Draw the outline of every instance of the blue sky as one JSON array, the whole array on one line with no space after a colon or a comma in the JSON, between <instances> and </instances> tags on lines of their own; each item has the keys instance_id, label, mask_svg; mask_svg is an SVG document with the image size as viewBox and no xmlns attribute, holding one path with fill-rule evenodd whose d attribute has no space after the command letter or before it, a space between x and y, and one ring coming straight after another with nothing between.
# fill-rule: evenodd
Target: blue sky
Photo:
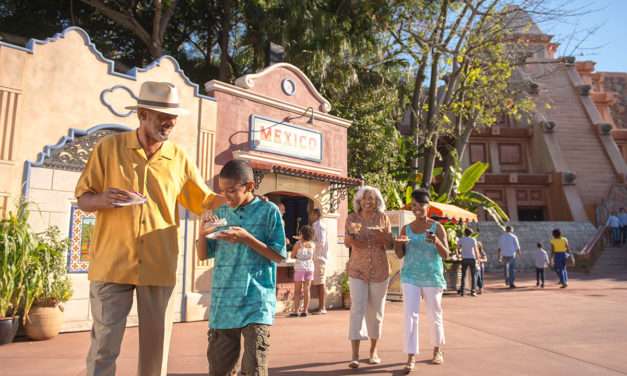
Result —
<instances>
[{"instance_id":1,"label":"blue sky","mask_svg":"<svg viewBox=\"0 0 627 376\"><path fill-rule=\"evenodd\" d=\"M627 0L591 0L585 1L575 0L570 2L574 9L580 9L588 15L577 15L558 21L547 22L539 25L544 32L554 35L554 40L560 43L559 55L574 55L579 60L592 60L597 62L596 71L612 71L627 72Z\"/></svg>"}]
</instances>

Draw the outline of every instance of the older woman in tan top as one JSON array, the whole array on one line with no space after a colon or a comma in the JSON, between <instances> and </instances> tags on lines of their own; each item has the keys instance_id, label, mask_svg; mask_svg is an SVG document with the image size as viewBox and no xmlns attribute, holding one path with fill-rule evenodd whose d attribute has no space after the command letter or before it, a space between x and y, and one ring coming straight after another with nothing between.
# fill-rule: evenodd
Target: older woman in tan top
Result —
<instances>
[{"instance_id":1,"label":"older woman in tan top","mask_svg":"<svg viewBox=\"0 0 627 376\"><path fill-rule=\"evenodd\" d=\"M393 240L391 232L391 226L388 217L384 214L385 206L381 193L375 187L363 186L356 194L353 204L355 212L349 215L346 222L345 244L352 249L347 269L349 280L351 303L349 335L352 345L352 360L348 367L359 368L359 353L360 341L371 339L369 363L378 365L381 361L377 352L377 342L381 335L389 273L389 266L386 254L386 249L392 249Z\"/></svg>"}]
</instances>

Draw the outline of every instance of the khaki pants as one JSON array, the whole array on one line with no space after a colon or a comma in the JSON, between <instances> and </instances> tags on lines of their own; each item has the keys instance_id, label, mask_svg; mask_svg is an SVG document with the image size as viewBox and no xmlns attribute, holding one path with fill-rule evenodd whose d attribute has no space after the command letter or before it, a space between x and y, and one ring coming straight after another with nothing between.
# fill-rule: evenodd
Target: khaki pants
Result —
<instances>
[{"instance_id":1,"label":"khaki pants","mask_svg":"<svg viewBox=\"0 0 627 376\"><path fill-rule=\"evenodd\" d=\"M172 324L172 297L173 287L149 286L139 286L91 281L90 286L90 301L93 324L91 332L91 345L87 359L87 376L113 376L116 372L116 360L119 354L126 325L127 316L131 309L133 301L133 292L136 290L139 326L139 361L137 375L142 376L165 376L167 372L167 364Z\"/></svg>"},{"instance_id":2,"label":"khaki pants","mask_svg":"<svg viewBox=\"0 0 627 376\"><path fill-rule=\"evenodd\" d=\"M243 328L225 329L210 329L208 333L208 344L207 355L209 366L209 376L227 376L232 374L236 367L241 351L241 338L243 335L244 341L244 350L241 368L241 375L246 376L268 376L267 361L269 349L270 325L252 324Z\"/></svg>"},{"instance_id":3,"label":"khaki pants","mask_svg":"<svg viewBox=\"0 0 627 376\"><path fill-rule=\"evenodd\" d=\"M382 282L367 282L360 279L349 277L349 283L351 303L349 330L349 340L357 340L378 339L381 337L383 323L385 303L389 279Z\"/></svg>"}]
</instances>

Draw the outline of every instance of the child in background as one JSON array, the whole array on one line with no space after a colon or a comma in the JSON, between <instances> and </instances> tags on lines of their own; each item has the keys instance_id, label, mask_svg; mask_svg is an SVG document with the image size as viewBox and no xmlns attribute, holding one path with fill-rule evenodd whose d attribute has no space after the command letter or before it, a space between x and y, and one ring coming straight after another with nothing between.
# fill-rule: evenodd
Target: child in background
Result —
<instances>
[{"instance_id":1,"label":"child in background","mask_svg":"<svg viewBox=\"0 0 627 376\"><path fill-rule=\"evenodd\" d=\"M294 311L289 316L294 317L300 316L305 318L308 314L308 310L310 299L310 287L314 272L314 263L313 258L316 246L314 242L314 232L313 227L306 225L299 230L300 240L292 247L291 256L295 259L294 272L294 281L295 285L294 300ZM301 294L304 299L303 311L299 313Z\"/></svg>"},{"instance_id":2,"label":"child in background","mask_svg":"<svg viewBox=\"0 0 627 376\"><path fill-rule=\"evenodd\" d=\"M480 257L477 261L477 280L478 294L482 294L484 287L485 281L484 276L485 278L485 265L488 260L487 255L484 249L483 245L481 241L477 241L477 245Z\"/></svg>"},{"instance_id":3,"label":"child in background","mask_svg":"<svg viewBox=\"0 0 627 376\"><path fill-rule=\"evenodd\" d=\"M552 233L553 237L550 242L551 246L551 251L553 258L553 263L561 285L561 288L566 288L568 285L568 276L566 263L568 258L570 249L569 246L568 239L562 236L560 229L554 229Z\"/></svg>"},{"instance_id":4,"label":"child in background","mask_svg":"<svg viewBox=\"0 0 627 376\"><path fill-rule=\"evenodd\" d=\"M267 363L270 344L270 330L276 309L276 292L277 266L286 256L284 227L279 209L275 204L260 199L253 194L255 183L252 169L245 161L233 160L225 164L219 175L219 185L227 202L208 217L200 228L198 246L198 259L203 260L213 257L214 263L209 321L208 348L209 376L220 376L229 375L235 369L241 353L241 338L243 337L243 355L241 363L242 375L268 375Z\"/></svg>"},{"instance_id":5,"label":"child in background","mask_svg":"<svg viewBox=\"0 0 627 376\"><path fill-rule=\"evenodd\" d=\"M542 244L537 242L537 249L534 255L534 259L536 270L536 281L537 279L536 287L541 286L539 287L544 288L544 284L545 280L544 273L545 269L549 264L549 259L547 251L543 249Z\"/></svg>"}]
</instances>

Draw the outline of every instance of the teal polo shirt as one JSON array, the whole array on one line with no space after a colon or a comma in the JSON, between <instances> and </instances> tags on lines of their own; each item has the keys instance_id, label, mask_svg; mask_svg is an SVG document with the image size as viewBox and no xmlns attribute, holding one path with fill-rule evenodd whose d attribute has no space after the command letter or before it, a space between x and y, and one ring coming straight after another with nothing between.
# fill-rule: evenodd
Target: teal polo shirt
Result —
<instances>
[{"instance_id":1,"label":"teal polo shirt","mask_svg":"<svg viewBox=\"0 0 627 376\"><path fill-rule=\"evenodd\" d=\"M209 319L209 327L215 329L223 329L242 328L251 324L261 324L272 325L276 307L276 283L277 267L276 263L262 256L254 250L241 243L231 243L221 240L207 240L208 256L215 259L212 280L211 301ZM275 204L261 200L256 197L250 203L242 207L233 208L223 205L214 212L217 217L226 218L228 225L242 227L255 237L284 258L287 256L283 221L278 208Z\"/></svg>"}]
</instances>

